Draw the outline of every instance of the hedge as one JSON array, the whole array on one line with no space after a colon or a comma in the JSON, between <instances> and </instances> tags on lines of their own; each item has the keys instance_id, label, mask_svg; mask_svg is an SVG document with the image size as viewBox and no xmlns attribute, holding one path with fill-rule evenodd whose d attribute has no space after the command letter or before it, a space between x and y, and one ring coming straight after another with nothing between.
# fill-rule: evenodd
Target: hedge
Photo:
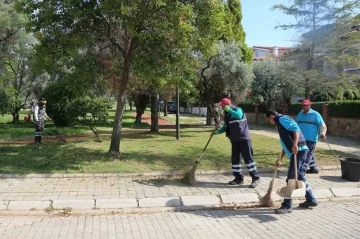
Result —
<instances>
[{"instance_id":1,"label":"hedge","mask_svg":"<svg viewBox=\"0 0 360 239\"><path fill-rule=\"evenodd\" d=\"M241 104L236 105L244 110L244 112L249 113L255 113L255 104L253 103L245 103ZM265 114L268 110L266 106L262 104L260 104L259 107L259 113L263 113Z\"/></svg>"},{"instance_id":2,"label":"hedge","mask_svg":"<svg viewBox=\"0 0 360 239\"><path fill-rule=\"evenodd\" d=\"M360 118L360 100L356 100L358 101L341 101L329 102L329 116L332 117L343 117Z\"/></svg>"},{"instance_id":3,"label":"hedge","mask_svg":"<svg viewBox=\"0 0 360 239\"><path fill-rule=\"evenodd\" d=\"M356 118L360 118L360 100L352 101L349 100L345 101L339 101L317 102L312 102L311 108L323 115L323 104L329 104L329 114L328 112L329 117L343 117ZM287 115L297 115L302 109L301 103L294 103L288 105L288 110ZM251 113L255 113L255 103L246 103L244 104L239 104L238 107L240 107L246 112ZM259 109L259 113L266 113L267 109L265 106L260 104Z\"/></svg>"},{"instance_id":4,"label":"hedge","mask_svg":"<svg viewBox=\"0 0 360 239\"><path fill-rule=\"evenodd\" d=\"M301 103L295 103L293 104L289 104L288 107L288 115L297 115L302 109ZM322 116L323 112L323 108L324 102L313 102L311 103L311 107L314 111L315 110L321 114Z\"/></svg>"},{"instance_id":5,"label":"hedge","mask_svg":"<svg viewBox=\"0 0 360 239\"><path fill-rule=\"evenodd\" d=\"M329 107L329 111L328 113L329 117L341 117L360 118L360 100L355 101L351 101L347 100L349 101L338 101L318 102L314 102L311 104L311 108L317 111L322 115L323 113L323 105L328 103ZM300 112L301 108L301 103L295 103L293 104L289 104L288 107L288 114L291 115L296 115Z\"/></svg>"},{"instance_id":6,"label":"hedge","mask_svg":"<svg viewBox=\"0 0 360 239\"><path fill-rule=\"evenodd\" d=\"M253 103L244 103L236 105L241 108L242 108L245 113L255 113L255 104Z\"/></svg>"}]
</instances>

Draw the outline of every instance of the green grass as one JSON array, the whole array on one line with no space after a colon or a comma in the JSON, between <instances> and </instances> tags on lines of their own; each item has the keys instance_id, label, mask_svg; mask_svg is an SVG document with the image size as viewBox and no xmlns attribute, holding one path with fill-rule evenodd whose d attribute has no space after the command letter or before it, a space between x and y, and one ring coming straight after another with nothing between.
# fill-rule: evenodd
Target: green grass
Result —
<instances>
[{"instance_id":1,"label":"green grass","mask_svg":"<svg viewBox=\"0 0 360 239\"><path fill-rule=\"evenodd\" d=\"M20 111L20 123L15 125L11 123L12 119L12 115L6 115L0 116L0 142L22 139L26 139L34 137L34 127L32 122L26 122L22 120L26 114L33 114L29 111ZM46 125L43 134L44 137L56 135L76 135L91 131L88 127L78 125L67 127L55 127L52 121L46 121ZM125 111L123 117L123 122L122 124L123 128L146 128L150 126L145 123L138 125L134 125L134 117L135 111ZM102 131L112 132L112 130L115 117L115 110L109 110L109 118L108 122L104 123L98 124L97 128Z\"/></svg>"},{"instance_id":2,"label":"green grass","mask_svg":"<svg viewBox=\"0 0 360 239\"><path fill-rule=\"evenodd\" d=\"M194 115L190 114L184 114L182 113L179 118L179 120L180 124L193 123L202 123L198 119L199 116ZM161 112L159 117L160 117L165 120L174 123L176 123L176 114L169 114L166 116L165 117L163 112ZM146 114L150 116L151 115L151 111L149 109L145 111L145 115ZM183 117L184 116L186 117Z\"/></svg>"},{"instance_id":3,"label":"green grass","mask_svg":"<svg viewBox=\"0 0 360 239\"><path fill-rule=\"evenodd\" d=\"M117 157L107 154L110 143L110 135L102 135L103 142L99 143L94 141L95 137L87 137L78 142L56 143L44 143L40 149L34 145L0 145L0 173L17 173L21 174L36 173L112 173L135 172L144 172L187 169L191 167L202 151L209 137L212 127L204 127L202 128L190 128L181 130L179 142L175 137L175 130L162 131L158 134L147 132L124 133L120 144L122 155ZM225 135L216 135L211 141L199 166L200 169L231 169L230 144ZM280 147L278 139L256 135L252 135L254 151L254 157L259 168L272 166L279 154ZM331 151L318 148L316 152L317 162L321 165L330 165L338 163ZM283 165L286 166L288 160L283 159Z\"/></svg>"},{"instance_id":4,"label":"green grass","mask_svg":"<svg viewBox=\"0 0 360 239\"><path fill-rule=\"evenodd\" d=\"M180 124L183 123L200 123L202 122L194 118L184 118L180 116L179 119ZM176 123L176 117L175 115L173 116L162 116L160 117L170 122Z\"/></svg>"}]
</instances>

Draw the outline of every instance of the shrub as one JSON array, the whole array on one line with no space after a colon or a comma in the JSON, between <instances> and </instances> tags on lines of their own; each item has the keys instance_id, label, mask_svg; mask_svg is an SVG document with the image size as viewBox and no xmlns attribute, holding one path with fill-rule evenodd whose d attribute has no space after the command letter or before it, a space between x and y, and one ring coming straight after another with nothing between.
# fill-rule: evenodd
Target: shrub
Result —
<instances>
[{"instance_id":1,"label":"shrub","mask_svg":"<svg viewBox=\"0 0 360 239\"><path fill-rule=\"evenodd\" d=\"M293 103L288 105L288 115L297 115L302 109L301 103ZM322 116L323 110L323 105L326 103L322 102L312 102L311 104L311 108L316 111L320 113Z\"/></svg>"},{"instance_id":2,"label":"shrub","mask_svg":"<svg viewBox=\"0 0 360 239\"><path fill-rule=\"evenodd\" d=\"M329 106L329 116L332 117L345 117L360 118L360 100L356 100L358 101L338 101L328 102Z\"/></svg>"},{"instance_id":3,"label":"shrub","mask_svg":"<svg viewBox=\"0 0 360 239\"><path fill-rule=\"evenodd\" d=\"M255 111L255 104L251 103L244 103L236 105L241 108L242 108L245 113L254 113Z\"/></svg>"},{"instance_id":4,"label":"shrub","mask_svg":"<svg viewBox=\"0 0 360 239\"><path fill-rule=\"evenodd\" d=\"M110 100L103 98L78 97L73 100L68 104L66 112L70 119L84 125L88 126L94 133L97 137L100 142L101 140L98 135L98 131L95 125L99 122L106 122L108 119L108 110L111 109L112 104Z\"/></svg>"},{"instance_id":5,"label":"shrub","mask_svg":"<svg viewBox=\"0 0 360 239\"><path fill-rule=\"evenodd\" d=\"M55 126L67 126L71 124L71 118L66 113L66 109L71 100L75 99L77 95L74 90L70 89L68 82L64 80L60 80L50 84L43 90L43 95L47 101L47 114L53 119Z\"/></svg>"},{"instance_id":6,"label":"shrub","mask_svg":"<svg viewBox=\"0 0 360 239\"><path fill-rule=\"evenodd\" d=\"M313 109L317 111L322 115L323 115L323 105L328 103L329 107L329 111L328 115L331 117L345 117L360 118L360 100L356 101L352 101L350 100L348 101L339 101L317 102L312 102L311 107ZM296 104L292 104L288 105L288 114L291 115L297 115L301 110L301 103L294 103Z\"/></svg>"}]
</instances>

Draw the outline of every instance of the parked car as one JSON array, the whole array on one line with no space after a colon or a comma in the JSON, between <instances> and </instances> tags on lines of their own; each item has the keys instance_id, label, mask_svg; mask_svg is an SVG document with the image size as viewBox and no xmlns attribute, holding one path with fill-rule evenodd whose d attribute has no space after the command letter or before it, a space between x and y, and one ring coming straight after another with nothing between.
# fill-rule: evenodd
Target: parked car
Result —
<instances>
[{"instance_id":1,"label":"parked car","mask_svg":"<svg viewBox=\"0 0 360 239\"><path fill-rule=\"evenodd\" d=\"M167 102L167 112L170 113L174 113L174 115L177 111L177 103L175 102Z\"/></svg>"}]
</instances>

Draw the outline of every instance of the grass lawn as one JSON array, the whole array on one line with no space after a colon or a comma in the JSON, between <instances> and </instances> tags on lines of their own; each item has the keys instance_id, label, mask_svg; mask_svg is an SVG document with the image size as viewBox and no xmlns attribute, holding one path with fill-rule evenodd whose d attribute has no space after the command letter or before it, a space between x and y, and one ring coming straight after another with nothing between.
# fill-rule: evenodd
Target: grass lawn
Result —
<instances>
[{"instance_id":1,"label":"grass lawn","mask_svg":"<svg viewBox=\"0 0 360 239\"><path fill-rule=\"evenodd\" d=\"M180 123L201 123L198 119L194 118L185 118L181 116L179 118ZM172 115L170 116L162 116L160 117L170 122L176 123L176 115Z\"/></svg>"},{"instance_id":2,"label":"grass lawn","mask_svg":"<svg viewBox=\"0 0 360 239\"><path fill-rule=\"evenodd\" d=\"M24 116L27 114L33 115L30 111L25 111L21 110L20 113L20 123L16 125L11 123L12 119L12 115L6 115L0 116L0 142L15 140L20 139L26 139L34 137L34 128L32 122L27 122L23 121ZM57 135L78 135L86 132L90 132L89 128L85 126L58 127L55 127L52 121L45 121L46 125L43 134L44 137L48 136ZM113 124L115 116L115 109L109 111L109 119L107 123L98 124L97 128L102 131L112 131ZM123 117L123 124L122 124L124 128L133 128L135 119L134 117L135 111L125 111ZM138 128L147 128L149 124L144 123L135 126Z\"/></svg>"},{"instance_id":3,"label":"grass lawn","mask_svg":"<svg viewBox=\"0 0 360 239\"><path fill-rule=\"evenodd\" d=\"M78 142L56 143L44 143L40 149L34 145L0 145L0 173L18 173L22 174L35 173L102 173L143 172L186 169L191 167L202 151L210 135L212 127L203 128L192 128L182 129L179 142L175 137L175 130L164 130L157 134L146 132L140 132L124 133L121 142L122 157L115 157L107 154L110 143L110 135L102 135L103 142L99 143L94 141L95 137L87 137ZM230 144L224 134L213 137L199 166L200 169L231 169L230 150ZM271 167L281 151L278 139L271 138L258 135L252 135L255 158L258 167ZM331 151L318 148L316 152L317 160L320 165L331 165L338 164L338 160L333 156ZM283 159L283 165L287 166L287 160ZM15 127L9 130L22 130ZM28 131L32 137L33 129ZM7 130L1 129L1 135ZM72 127L65 130L73 131ZM80 128L79 132L84 129Z\"/></svg>"},{"instance_id":4,"label":"grass lawn","mask_svg":"<svg viewBox=\"0 0 360 239\"><path fill-rule=\"evenodd\" d=\"M179 118L180 124L185 123L201 123L198 118L200 116L189 114L184 114L182 112ZM164 113L162 112L161 111L160 116L161 118L166 120L170 122L176 123L176 114L169 114L169 112L167 116L164 116ZM145 113L146 114L150 116L151 115L151 111L150 110L146 110Z\"/></svg>"}]
</instances>

